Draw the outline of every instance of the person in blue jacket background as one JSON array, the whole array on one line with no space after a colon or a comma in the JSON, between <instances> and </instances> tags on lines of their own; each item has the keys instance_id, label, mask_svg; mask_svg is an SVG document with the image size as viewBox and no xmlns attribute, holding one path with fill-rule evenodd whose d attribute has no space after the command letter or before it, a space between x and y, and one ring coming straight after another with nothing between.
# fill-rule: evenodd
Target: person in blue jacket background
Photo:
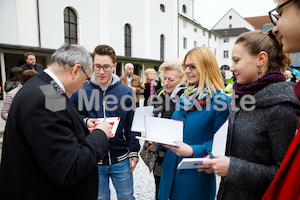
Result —
<instances>
[{"instance_id":1,"label":"person in blue jacket background","mask_svg":"<svg viewBox=\"0 0 300 200\"><path fill-rule=\"evenodd\" d=\"M198 47L189 51L186 55L183 62L183 67L185 74L179 87L172 93L171 97L180 96L174 99L176 106L172 119L183 121L184 125L183 136L183 143L178 143L179 147L167 145L162 145L168 148L166 155L163 162L159 193L159 199L162 200L172 199L171 200L193 199L214 200L216 191L216 180L214 174L208 174L201 172L197 172L197 169L191 169L177 170L178 163L185 157L201 158L207 155L207 149L211 150L213 137L216 132L219 128L226 120L229 114L228 105L228 96L224 94L225 89L220 71L215 57L212 51L206 47Z\"/></svg>"}]
</instances>

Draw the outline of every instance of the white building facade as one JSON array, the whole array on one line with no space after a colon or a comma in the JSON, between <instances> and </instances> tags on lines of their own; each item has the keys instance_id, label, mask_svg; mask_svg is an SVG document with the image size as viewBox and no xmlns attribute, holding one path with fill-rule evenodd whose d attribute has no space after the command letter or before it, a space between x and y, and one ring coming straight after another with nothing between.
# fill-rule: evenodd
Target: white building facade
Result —
<instances>
[{"instance_id":1,"label":"white building facade","mask_svg":"<svg viewBox=\"0 0 300 200\"><path fill-rule=\"evenodd\" d=\"M0 0L0 46L1 82L3 86L9 69L15 66L21 66L24 62L23 54L29 51L35 54L38 62L46 66L52 53L65 43L76 43L83 46L92 53L95 46L103 44L111 45L115 50L118 58L118 65L116 73L120 75L124 75L124 65L128 62L132 62L135 66L135 73L145 81L144 70L149 67L157 69L160 64L165 60L176 57L184 57L187 52L197 46L205 46L210 48L216 56L220 67L224 65L231 66L231 52L234 42L234 38L229 38L229 43L224 43L224 37L216 31L207 29L194 19L194 0L92 0L86 1L76 0ZM232 15L232 27L249 27L249 22L245 23L235 11L230 11L216 24L215 28L221 29L229 26L225 19ZM228 58L224 58L224 53L228 49Z\"/></svg>"}]
</instances>

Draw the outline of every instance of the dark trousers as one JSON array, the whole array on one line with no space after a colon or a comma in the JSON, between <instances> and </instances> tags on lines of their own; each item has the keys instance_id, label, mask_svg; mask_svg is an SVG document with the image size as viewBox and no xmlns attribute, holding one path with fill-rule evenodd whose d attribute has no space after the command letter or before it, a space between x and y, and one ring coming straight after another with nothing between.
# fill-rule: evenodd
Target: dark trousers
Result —
<instances>
[{"instance_id":1,"label":"dark trousers","mask_svg":"<svg viewBox=\"0 0 300 200\"><path fill-rule=\"evenodd\" d=\"M158 200L158 196L159 188L160 178L162 177L154 175L155 182L156 188L156 190L155 199Z\"/></svg>"}]
</instances>

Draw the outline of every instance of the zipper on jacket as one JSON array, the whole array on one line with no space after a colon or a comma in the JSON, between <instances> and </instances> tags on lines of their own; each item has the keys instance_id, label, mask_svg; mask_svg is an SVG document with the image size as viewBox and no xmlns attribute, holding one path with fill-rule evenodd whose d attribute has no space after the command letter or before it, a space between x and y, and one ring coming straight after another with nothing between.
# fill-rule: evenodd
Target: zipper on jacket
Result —
<instances>
[{"instance_id":1,"label":"zipper on jacket","mask_svg":"<svg viewBox=\"0 0 300 200\"><path fill-rule=\"evenodd\" d=\"M108 164L111 165L111 159L110 150L108 150ZM103 94L102 104L105 104L104 98L106 93L106 91L104 91ZM105 109L103 109L103 117L106 116L106 112ZM104 108L107 106L102 106L102 108Z\"/></svg>"},{"instance_id":2,"label":"zipper on jacket","mask_svg":"<svg viewBox=\"0 0 300 200\"><path fill-rule=\"evenodd\" d=\"M112 163L111 164L111 159L110 150L108 150L108 164L111 165Z\"/></svg>"}]
</instances>

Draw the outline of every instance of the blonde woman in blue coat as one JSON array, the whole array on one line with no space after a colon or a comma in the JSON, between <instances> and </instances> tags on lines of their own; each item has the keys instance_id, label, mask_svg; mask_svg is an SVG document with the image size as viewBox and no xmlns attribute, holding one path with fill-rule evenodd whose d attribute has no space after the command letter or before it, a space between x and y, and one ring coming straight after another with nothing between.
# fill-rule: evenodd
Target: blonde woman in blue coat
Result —
<instances>
[{"instance_id":1,"label":"blonde woman in blue coat","mask_svg":"<svg viewBox=\"0 0 300 200\"><path fill-rule=\"evenodd\" d=\"M179 147L163 145L168 148L163 164L159 192L159 200L165 200L169 199L174 200L191 199L212 200L215 198L216 186L215 174L207 174L203 172L197 172L197 169L191 169L177 170L178 163L185 157L201 158L207 155L207 150L212 148L212 141L214 134L218 129L226 120L229 114L228 107L228 97L224 93L225 89L220 71L215 57L212 51L206 47L198 47L189 51L186 55L183 62L183 68L185 71L185 75L182 80L181 84L172 94L176 103L176 108L173 114L172 118L176 120L180 120L184 122L183 139L183 143L178 143ZM177 96L180 98L175 98Z\"/></svg>"}]
</instances>

